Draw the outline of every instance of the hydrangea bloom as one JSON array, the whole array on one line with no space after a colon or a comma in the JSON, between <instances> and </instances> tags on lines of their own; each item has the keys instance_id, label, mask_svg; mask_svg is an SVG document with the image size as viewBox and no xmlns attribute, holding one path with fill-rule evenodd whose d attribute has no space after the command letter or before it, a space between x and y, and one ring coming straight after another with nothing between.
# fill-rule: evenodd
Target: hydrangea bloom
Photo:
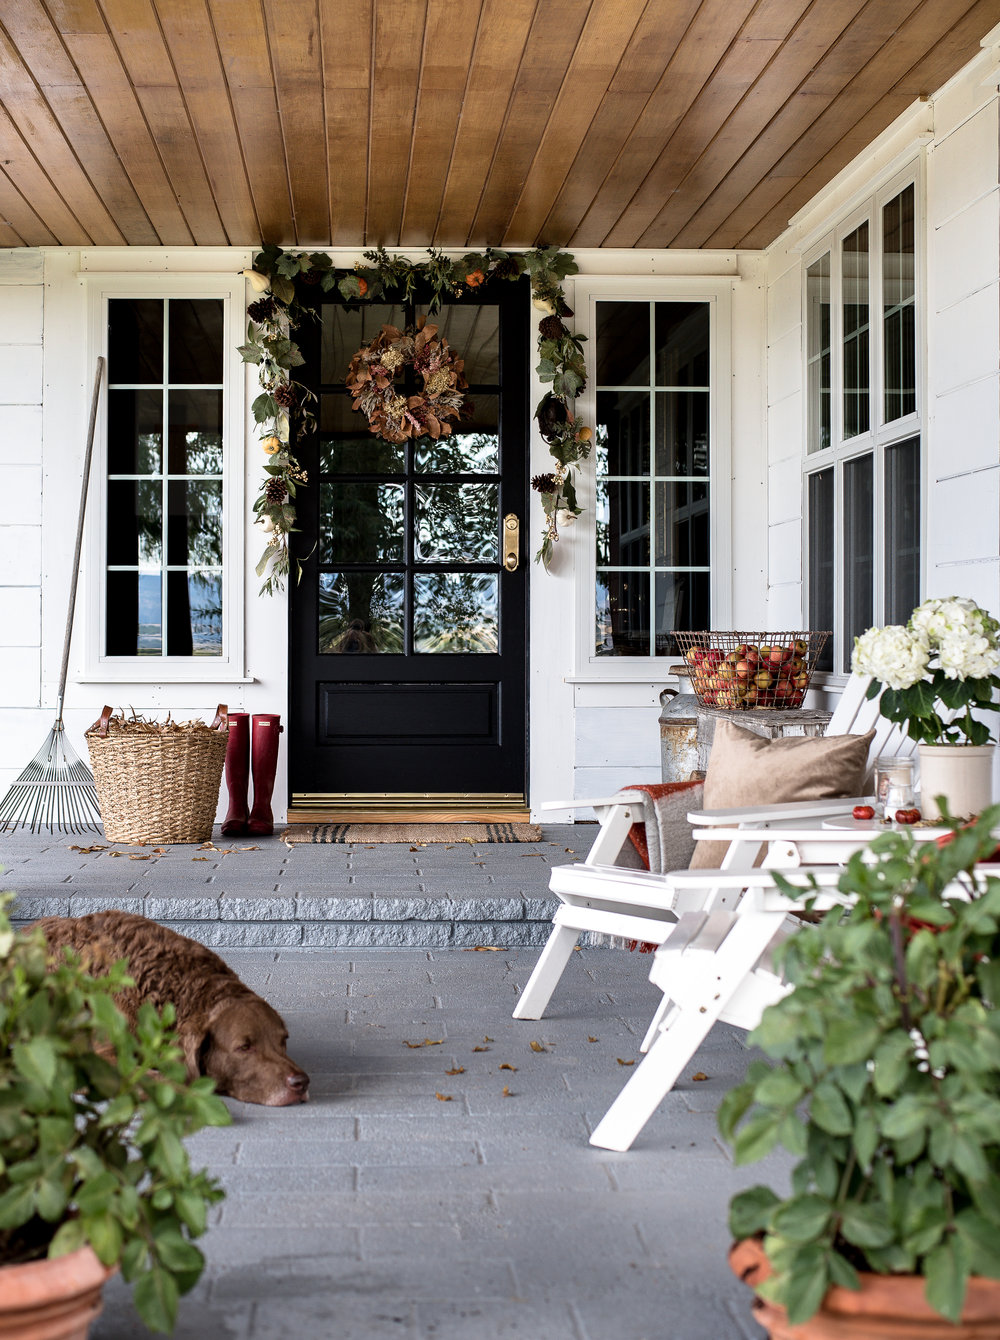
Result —
<instances>
[{"instance_id":1,"label":"hydrangea bloom","mask_svg":"<svg viewBox=\"0 0 1000 1340\"><path fill-rule=\"evenodd\" d=\"M929 649L924 637L900 625L890 625L882 629L872 628L856 639L853 663L855 671L869 674L892 689L907 689L923 678L928 667Z\"/></svg>"}]
</instances>

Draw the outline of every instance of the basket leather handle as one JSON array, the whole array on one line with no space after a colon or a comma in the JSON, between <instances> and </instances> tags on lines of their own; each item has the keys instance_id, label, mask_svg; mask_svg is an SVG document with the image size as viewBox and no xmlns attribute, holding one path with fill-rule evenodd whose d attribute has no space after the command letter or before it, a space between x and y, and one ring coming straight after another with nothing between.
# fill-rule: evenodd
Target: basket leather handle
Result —
<instances>
[{"instance_id":1,"label":"basket leather handle","mask_svg":"<svg viewBox=\"0 0 1000 1340\"><path fill-rule=\"evenodd\" d=\"M105 705L98 720L94 722L87 733L91 733L95 732L102 737L107 737L109 724L113 709L110 705Z\"/></svg>"},{"instance_id":2,"label":"basket leather handle","mask_svg":"<svg viewBox=\"0 0 1000 1340\"><path fill-rule=\"evenodd\" d=\"M210 729L217 730L221 732L227 732L229 725L227 704L221 703L217 707L216 713L211 725Z\"/></svg>"}]
</instances>

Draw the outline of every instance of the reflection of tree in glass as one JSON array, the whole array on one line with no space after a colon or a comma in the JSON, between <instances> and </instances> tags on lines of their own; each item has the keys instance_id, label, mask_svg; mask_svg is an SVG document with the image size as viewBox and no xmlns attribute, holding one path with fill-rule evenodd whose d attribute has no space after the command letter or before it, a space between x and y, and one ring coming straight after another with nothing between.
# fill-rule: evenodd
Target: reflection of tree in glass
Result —
<instances>
[{"instance_id":1,"label":"reflection of tree in glass","mask_svg":"<svg viewBox=\"0 0 1000 1340\"><path fill-rule=\"evenodd\" d=\"M192 431L185 433L186 474L221 474L223 467L222 438L220 433Z\"/></svg>"},{"instance_id":2,"label":"reflection of tree in glass","mask_svg":"<svg viewBox=\"0 0 1000 1340\"><path fill-rule=\"evenodd\" d=\"M337 437L320 443L320 471L326 473L355 474L401 474L404 469L403 449L399 445L369 436L364 438Z\"/></svg>"},{"instance_id":3,"label":"reflection of tree in glass","mask_svg":"<svg viewBox=\"0 0 1000 1340\"><path fill-rule=\"evenodd\" d=\"M188 574L187 585L193 648L193 655L220 655L222 647L222 613L221 580L220 575L193 572Z\"/></svg>"},{"instance_id":4,"label":"reflection of tree in glass","mask_svg":"<svg viewBox=\"0 0 1000 1340\"><path fill-rule=\"evenodd\" d=\"M321 559L326 562L400 562L403 556L402 545L404 495L402 486L374 483L325 483L321 485L322 534Z\"/></svg>"},{"instance_id":5,"label":"reflection of tree in glass","mask_svg":"<svg viewBox=\"0 0 1000 1340\"><path fill-rule=\"evenodd\" d=\"M182 488L186 511L186 557L182 558L171 553L170 561L202 567L222 566L222 527L221 482L196 483L189 481L178 485L171 485L171 502L173 502L175 488ZM172 515L169 521L175 522Z\"/></svg>"},{"instance_id":6,"label":"reflection of tree in glass","mask_svg":"<svg viewBox=\"0 0 1000 1340\"><path fill-rule=\"evenodd\" d=\"M498 559L498 489L496 484L473 484L444 483L440 484L421 484L415 488L416 510L415 551L418 559L427 562L489 562Z\"/></svg>"},{"instance_id":7,"label":"reflection of tree in glass","mask_svg":"<svg viewBox=\"0 0 1000 1340\"><path fill-rule=\"evenodd\" d=\"M497 578L490 574L462 573L437 573L418 576L415 581L414 650L423 653L496 653L498 649L497 599Z\"/></svg>"},{"instance_id":8,"label":"reflection of tree in glass","mask_svg":"<svg viewBox=\"0 0 1000 1340\"><path fill-rule=\"evenodd\" d=\"M455 433L435 441L423 439L417 443L416 468L422 472L432 471L443 474L482 473L495 473L498 468L498 437L495 433L478 432L474 433Z\"/></svg>"},{"instance_id":9,"label":"reflection of tree in glass","mask_svg":"<svg viewBox=\"0 0 1000 1340\"><path fill-rule=\"evenodd\" d=\"M321 654L340 654L360 651L403 654L403 580L402 575L364 572L321 574L319 596L319 650Z\"/></svg>"}]
</instances>

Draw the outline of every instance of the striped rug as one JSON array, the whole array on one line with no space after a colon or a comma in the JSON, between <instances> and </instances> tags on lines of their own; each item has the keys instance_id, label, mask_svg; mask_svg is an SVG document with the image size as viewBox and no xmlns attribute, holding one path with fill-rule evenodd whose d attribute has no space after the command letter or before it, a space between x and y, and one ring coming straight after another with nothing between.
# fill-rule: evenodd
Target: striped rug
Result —
<instances>
[{"instance_id":1,"label":"striped rug","mask_svg":"<svg viewBox=\"0 0 1000 1340\"><path fill-rule=\"evenodd\" d=\"M404 823L370 824L339 824L293 825L282 831L281 838L286 843L386 844L473 843L499 843L540 842L541 827L533 823L472 823L450 824Z\"/></svg>"}]
</instances>

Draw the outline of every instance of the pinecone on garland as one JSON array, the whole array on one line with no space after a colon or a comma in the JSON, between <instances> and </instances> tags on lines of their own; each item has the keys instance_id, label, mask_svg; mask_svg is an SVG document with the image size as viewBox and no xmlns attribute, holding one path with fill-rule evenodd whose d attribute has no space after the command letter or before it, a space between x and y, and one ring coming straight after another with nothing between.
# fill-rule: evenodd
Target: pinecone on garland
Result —
<instances>
[{"instance_id":1,"label":"pinecone on garland","mask_svg":"<svg viewBox=\"0 0 1000 1340\"><path fill-rule=\"evenodd\" d=\"M517 259L511 256L507 256L498 261L492 270L492 276L499 279L514 279L519 277L522 272L522 268Z\"/></svg>"},{"instance_id":2,"label":"pinecone on garland","mask_svg":"<svg viewBox=\"0 0 1000 1340\"><path fill-rule=\"evenodd\" d=\"M294 407L297 403L298 398L294 384L290 382L279 382L275 387L273 391L273 398L278 405L283 407L290 408Z\"/></svg>"},{"instance_id":3,"label":"pinecone on garland","mask_svg":"<svg viewBox=\"0 0 1000 1340\"><path fill-rule=\"evenodd\" d=\"M247 309L247 313L251 320L258 323L266 321L276 313L276 304L274 298L268 295L250 304Z\"/></svg>"},{"instance_id":4,"label":"pinecone on garland","mask_svg":"<svg viewBox=\"0 0 1000 1340\"><path fill-rule=\"evenodd\" d=\"M267 480L264 490L265 498L269 504L278 505L283 504L288 495L287 487L284 481L276 476Z\"/></svg>"},{"instance_id":5,"label":"pinecone on garland","mask_svg":"<svg viewBox=\"0 0 1000 1340\"><path fill-rule=\"evenodd\" d=\"M539 334L544 338L557 340L567 333L567 328L558 316L552 315L543 318L539 323Z\"/></svg>"}]
</instances>

